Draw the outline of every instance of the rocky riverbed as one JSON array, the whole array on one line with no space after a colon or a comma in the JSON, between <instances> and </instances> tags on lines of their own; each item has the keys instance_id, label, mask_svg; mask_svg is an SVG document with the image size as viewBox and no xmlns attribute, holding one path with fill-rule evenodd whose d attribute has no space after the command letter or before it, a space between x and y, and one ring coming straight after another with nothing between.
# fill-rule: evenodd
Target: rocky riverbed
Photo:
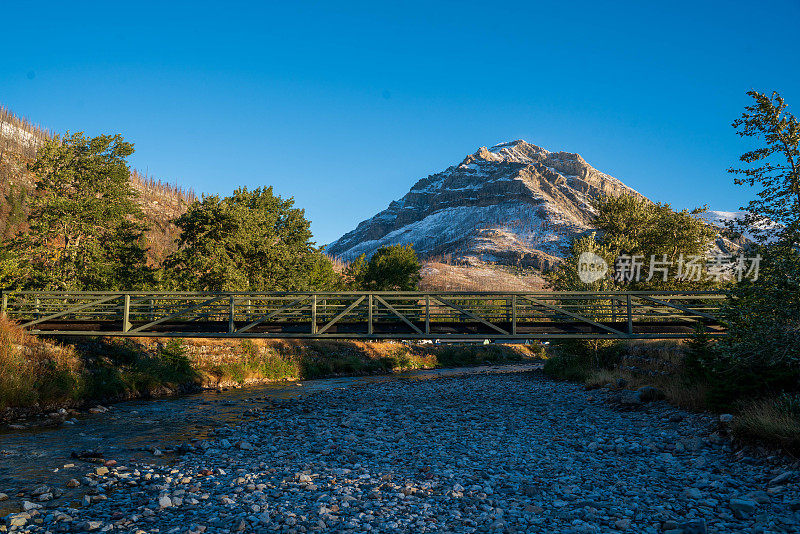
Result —
<instances>
[{"instance_id":1,"label":"rocky riverbed","mask_svg":"<svg viewBox=\"0 0 800 534\"><path fill-rule=\"evenodd\" d=\"M798 466L782 456L752 457L733 450L711 416L685 413L662 402L616 403L607 391L586 391L577 385L553 382L537 372L446 376L426 381L393 380L319 391L292 399L264 399L254 402L246 420L214 428L211 438L183 447L183 454L167 464L94 465L88 473L58 488L44 486L10 498L22 501L27 510L6 516L4 529L16 531L53 532L79 531L151 533L278 532L672 532L800 532L800 494ZM53 492L83 492L81 506L50 505Z\"/></svg>"}]
</instances>

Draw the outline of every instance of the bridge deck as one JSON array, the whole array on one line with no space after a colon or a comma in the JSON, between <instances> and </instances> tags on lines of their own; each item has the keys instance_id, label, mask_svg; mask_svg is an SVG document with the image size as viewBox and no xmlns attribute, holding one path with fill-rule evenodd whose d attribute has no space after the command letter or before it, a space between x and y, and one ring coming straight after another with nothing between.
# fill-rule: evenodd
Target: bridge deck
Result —
<instances>
[{"instance_id":1,"label":"bridge deck","mask_svg":"<svg viewBox=\"0 0 800 534\"><path fill-rule=\"evenodd\" d=\"M496 339L599 338L664 338L689 336L702 324L711 336L725 334L717 315L724 295L716 292L461 292L450 293L400 292L311 292L239 293L138 292L11 292L2 294L2 313L32 333L52 335L159 337L231 337L405 339Z\"/></svg>"}]
</instances>

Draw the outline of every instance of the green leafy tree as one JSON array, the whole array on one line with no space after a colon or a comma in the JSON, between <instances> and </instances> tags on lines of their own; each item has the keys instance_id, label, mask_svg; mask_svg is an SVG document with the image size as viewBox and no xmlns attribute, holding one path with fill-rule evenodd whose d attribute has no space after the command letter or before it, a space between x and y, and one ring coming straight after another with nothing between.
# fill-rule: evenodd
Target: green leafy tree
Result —
<instances>
[{"instance_id":1,"label":"green leafy tree","mask_svg":"<svg viewBox=\"0 0 800 534\"><path fill-rule=\"evenodd\" d=\"M598 199L594 204L596 215L593 222L598 232L576 238L571 245L570 251L561 267L545 274L554 289L578 291L699 289L714 285L709 280L691 281L676 280L677 265L691 256L701 256L709 250L717 233L709 224L693 216L702 210L687 211L675 211L667 204L651 202L644 198L632 195L623 195L615 197L608 196ZM580 258L582 253L594 253L605 260L609 268L608 276L588 284L579 277ZM639 280L622 282L614 279L615 263L620 256L639 257L642 265ZM668 269L666 279L663 271L650 270L651 259L657 262L654 266Z\"/></svg>"},{"instance_id":2,"label":"green leafy tree","mask_svg":"<svg viewBox=\"0 0 800 534\"><path fill-rule=\"evenodd\" d=\"M611 276L604 276L588 283L580 279L580 256L585 253L594 254L603 259L609 267L613 265L617 251L611 247L601 242L597 237L596 232L591 234L578 237L571 242L569 252L565 258L563 263L559 268L546 272L545 276L553 289L561 291L611 291L618 290L618 285Z\"/></svg>"},{"instance_id":3,"label":"green leafy tree","mask_svg":"<svg viewBox=\"0 0 800 534\"><path fill-rule=\"evenodd\" d=\"M748 255L761 257L757 279L746 277L732 288L729 299L724 311L729 334L720 345L720 349L709 368L715 380L714 401L721 405L728 404L742 395L800 389L800 232L800 174L798 144L800 140L800 127L796 118L788 112L784 101L776 92L770 95L749 91L754 102L733 125L739 135L759 140L762 145L740 156L743 167L729 169L735 176L735 183L758 188L755 198L744 209L748 212L738 229L746 231L757 238Z\"/></svg>"},{"instance_id":4,"label":"green leafy tree","mask_svg":"<svg viewBox=\"0 0 800 534\"><path fill-rule=\"evenodd\" d=\"M346 285L341 275L334 268L333 263L330 258L321 250L314 252L311 257L310 267L307 272L305 285L308 289L320 291L340 291L346 289Z\"/></svg>"},{"instance_id":5,"label":"green leafy tree","mask_svg":"<svg viewBox=\"0 0 800 534\"><path fill-rule=\"evenodd\" d=\"M230 197L208 196L193 203L186 212L175 221L181 232L177 251L167 258L164 265L164 276L167 285L186 290L231 291L282 291L339 288L340 278L334 271L329 259L313 245L309 222L302 209L294 208L294 199L284 199L273 194L272 187L255 189L239 188Z\"/></svg>"},{"instance_id":6,"label":"green leafy tree","mask_svg":"<svg viewBox=\"0 0 800 534\"><path fill-rule=\"evenodd\" d=\"M419 288L421 265L412 245L392 245L380 247L367 262L364 254L349 264L345 271L345 277L353 289L385 291L414 291Z\"/></svg>"},{"instance_id":7,"label":"green leafy tree","mask_svg":"<svg viewBox=\"0 0 800 534\"><path fill-rule=\"evenodd\" d=\"M577 237L571 244L570 250L561 266L544 274L553 289L565 291L596 291L694 289L709 286L708 281L688 282L674 280L677 274L676 265L681 259L681 253L685 258L705 253L710 247L716 231L706 223L694 217L687 210L676 212L667 204L654 203L642 197L631 195L602 197L594 202L596 215L592 224L599 230L590 234ZM610 366L618 356L613 341L597 339L562 342L565 353L582 359L580 365L597 367ZM618 300L587 299L571 301L585 316L604 321L623 318L624 311ZM615 275L615 262L622 256L641 258L641 275L638 281L619 281ZM606 275L588 282L579 275L587 263L581 261L586 254L601 258L608 270ZM669 269L666 281L661 272L649 279L651 257Z\"/></svg>"},{"instance_id":8,"label":"green leafy tree","mask_svg":"<svg viewBox=\"0 0 800 534\"><path fill-rule=\"evenodd\" d=\"M362 254L347 265L343 273L345 282L351 289L357 290L364 289L366 286L365 279L369 263L366 258L366 254Z\"/></svg>"},{"instance_id":9,"label":"green leafy tree","mask_svg":"<svg viewBox=\"0 0 800 534\"><path fill-rule=\"evenodd\" d=\"M147 286L152 280L152 273L147 264L142 214L135 201L136 195L129 182L130 170L125 159L133 153L133 144L127 142L119 135L87 138L81 132L50 140L38 149L36 159L30 166L30 171L37 177L35 194L31 200L30 229L5 243L3 257L18 264L12 269L3 269L4 285L19 288L65 290L133 289Z\"/></svg>"},{"instance_id":10,"label":"green leafy tree","mask_svg":"<svg viewBox=\"0 0 800 534\"><path fill-rule=\"evenodd\" d=\"M740 136L761 140L763 145L745 153L739 159L745 166L730 169L736 184L759 188L756 198L743 208L747 213L742 225L761 243L776 241L784 247L796 247L800 241L800 150L798 146L800 139L800 125L795 117L787 111L787 106L783 98L776 92L769 95L750 90L747 94L755 100L732 125Z\"/></svg>"}]
</instances>

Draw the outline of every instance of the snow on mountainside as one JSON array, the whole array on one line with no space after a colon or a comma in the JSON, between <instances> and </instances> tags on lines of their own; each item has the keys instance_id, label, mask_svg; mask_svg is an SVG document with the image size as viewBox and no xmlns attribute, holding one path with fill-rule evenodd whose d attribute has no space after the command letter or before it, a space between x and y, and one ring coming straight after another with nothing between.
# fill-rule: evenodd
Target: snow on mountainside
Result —
<instances>
[{"instance_id":1,"label":"snow on mountainside","mask_svg":"<svg viewBox=\"0 0 800 534\"><path fill-rule=\"evenodd\" d=\"M721 228L726 228L729 223L735 222L742 223L744 220L747 212L743 211L720 211L710 210L696 215L701 218L712 225ZM764 234L768 243L777 239L776 233L783 227L779 224L765 220L758 225L762 230L770 232ZM743 235L744 241L740 237L735 244L741 245L746 241L758 241L751 231L744 231ZM742 231L738 227L737 230Z\"/></svg>"},{"instance_id":2,"label":"snow on mountainside","mask_svg":"<svg viewBox=\"0 0 800 534\"><path fill-rule=\"evenodd\" d=\"M592 200L600 195L639 194L616 179L593 168L578 154L549 151L521 140L483 147L457 165L418 181L402 199L392 202L387 208L328 246L327 253L349 261L363 253L369 256L382 245L411 243L422 257L445 255L469 262L485 261L518 266L546 268L558 262L570 238L591 228Z\"/></svg>"}]
</instances>

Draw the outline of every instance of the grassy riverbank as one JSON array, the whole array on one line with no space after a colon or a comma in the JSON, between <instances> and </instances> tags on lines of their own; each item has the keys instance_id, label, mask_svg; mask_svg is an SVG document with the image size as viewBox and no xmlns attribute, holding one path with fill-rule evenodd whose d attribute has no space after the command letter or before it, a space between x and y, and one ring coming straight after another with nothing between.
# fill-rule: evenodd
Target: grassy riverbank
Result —
<instances>
[{"instance_id":1,"label":"grassy riverbank","mask_svg":"<svg viewBox=\"0 0 800 534\"><path fill-rule=\"evenodd\" d=\"M0 319L0 419L13 417L21 411L44 411L52 408L177 393L203 387L233 387L249 383L383 373L415 369L519 362L541 357L540 347L517 345L439 346L382 342L340 341L178 339L143 338L129 339L104 338L51 341L28 335L12 323Z\"/></svg>"},{"instance_id":2,"label":"grassy riverbank","mask_svg":"<svg viewBox=\"0 0 800 534\"><path fill-rule=\"evenodd\" d=\"M720 395L720 390L728 392L731 388L720 388L719 380L725 381L725 376L710 378L696 372L691 355L691 343L686 341L655 341L635 340L597 347L577 342L565 343L552 347L544 368L545 373L553 378L583 383L588 388L606 387L616 390L633 390L646 386L656 387L671 404L693 411L709 411L719 413L730 413L734 416L730 426L731 433L743 442L780 447L792 453L800 452L800 396L779 391L758 395Z\"/></svg>"}]
</instances>

